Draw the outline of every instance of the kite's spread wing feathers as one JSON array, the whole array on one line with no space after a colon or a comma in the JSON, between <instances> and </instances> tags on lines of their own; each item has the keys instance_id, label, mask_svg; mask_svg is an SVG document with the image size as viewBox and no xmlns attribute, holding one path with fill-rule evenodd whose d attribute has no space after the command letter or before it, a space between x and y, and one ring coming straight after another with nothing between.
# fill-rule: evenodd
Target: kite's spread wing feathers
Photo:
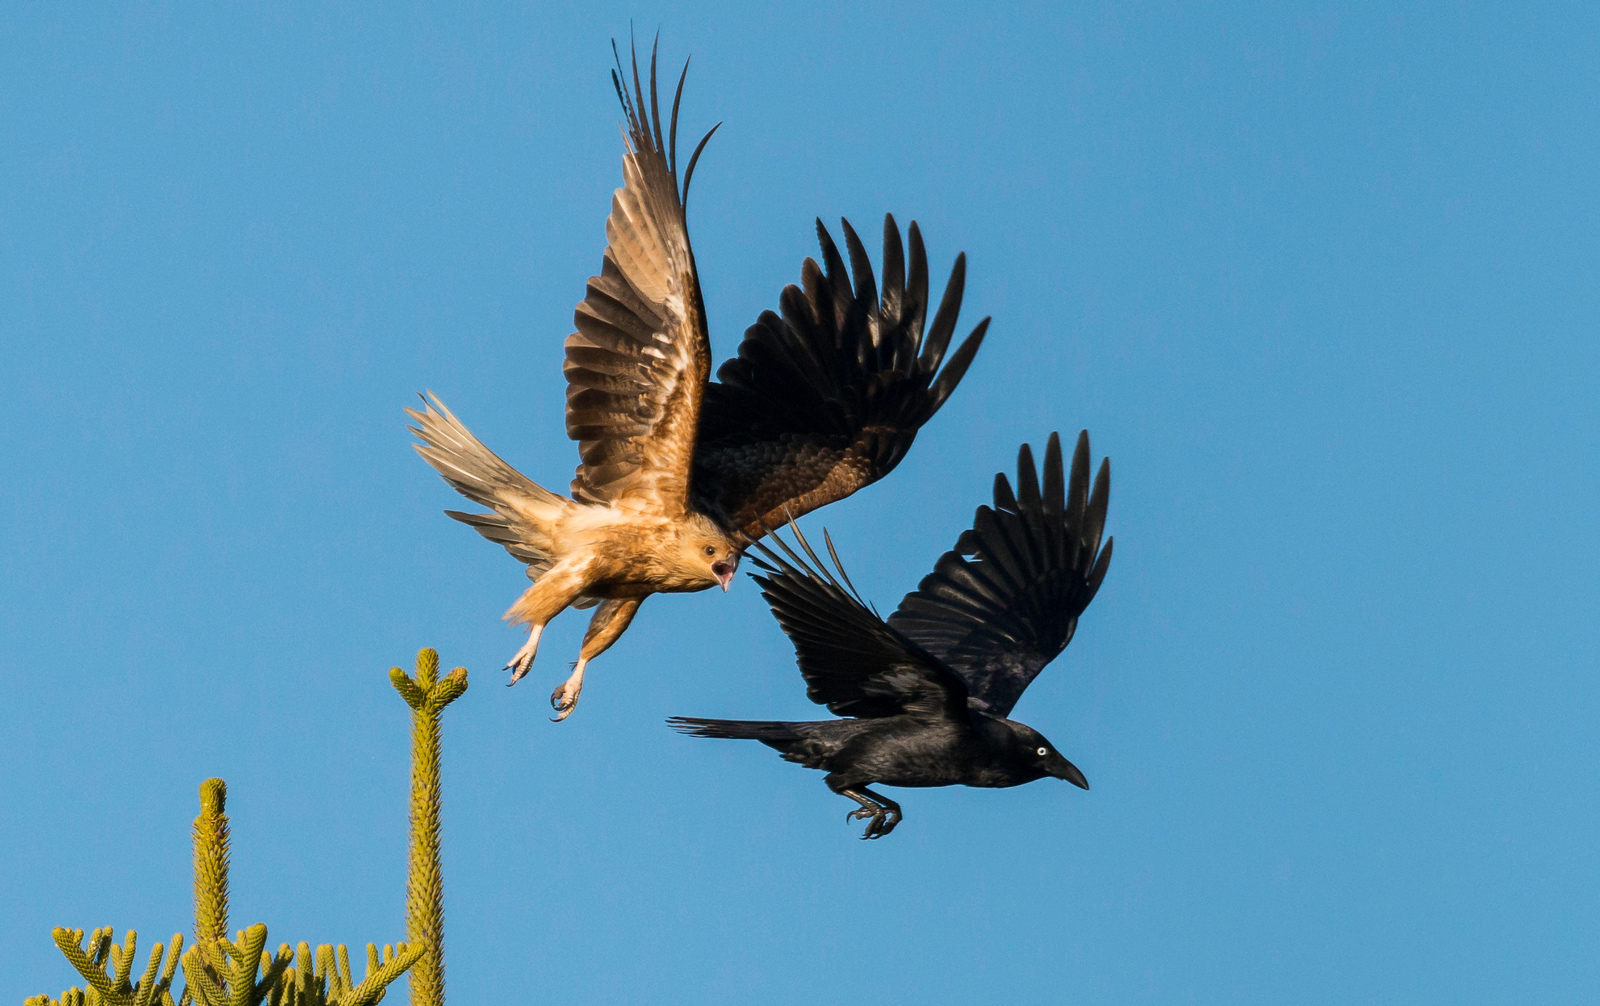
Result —
<instances>
[{"instance_id":1,"label":"kite's spread wing feathers","mask_svg":"<svg viewBox=\"0 0 1600 1006\"><path fill-rule=\"evenodd\" d=\"M566 339L564 372L568 382L566 418L568 436L578 441L582 462L571 485L574 498L590 503L619 503L648 512L676 515L684 512L702 396L710 371L709 344L700 289L686 226L684 203L695 163L692 157L681 192L675 165L676 97L666 150L663 143L652 52L648 109L635 53L630 90L619 63L614 78L628 123L623 187L616 190L606 228L608 243L600 275L589 280L587 295L574 312L577 332Z\"/></svg>"},{"instance_id":2,"label":"kite's spread wing feathers","mask_svg":"<svg viewBox=\"0 0 1600 1006\"><path fill-rule=\"evenodd\" d=\"M1103 462L1090 492L1088 435L1080 434L1072 465L1070 486L1064 487L1059 436L1052 434L1045 454L1042 492L1029 446L1020 448L1017 493L1002 474L995 476L995 507L979 506L974 523L890 617L887 623L950 666L966 680L975 703L996 715L1007 716L1031 681L1070 642L1079 616L1098 591L1112 553L1112 540L1100 547L1109 496L1109 460Z\"/></svg>"},{"instance_id":3,"label":"kite's spread wing feathers","mask_svg":"<svg viewBox=\"0 0 1600 1006\"><path fill-rule=\"evenodd\" d=\"M736 357L723 364L706 392L694 470L696 504L753 540L781 523L844 497L888 474L907 452L919 429L941 406L962 377L982 341L989 319L982 320L944 363L963 295L965 259L959 255L932 324L924 335L928 298L928 267L920 231L914 222L909 229L909 273L898 226L887 216L884 229L883 286L880 295L869 258L849 222L843 224L850 270L820 220L817 225L825 268L808 258L802 267L802 287L788 286L780 297L781 316L767 310L747 332Z\"/></svg>"},{"instance_id":4,"label":"kite's spread wing feathers","mask_svg":"<svg viewBox=\"0 0 1600 1006\"><path fill-rule=\"evenodd\" d=\"M758 556L752 559L766 574L753 574L782 628L795 645L798 665L808 687L808 697L839 715L869 718L907 713L932 718L966 718L967 687L958 676L896 632L858 598L840 566L838 579L828 572L796 527L795 534L808 559L792 550L780 535L772 535L782 554L757 543Z\"/></svg>"}]
</instances>

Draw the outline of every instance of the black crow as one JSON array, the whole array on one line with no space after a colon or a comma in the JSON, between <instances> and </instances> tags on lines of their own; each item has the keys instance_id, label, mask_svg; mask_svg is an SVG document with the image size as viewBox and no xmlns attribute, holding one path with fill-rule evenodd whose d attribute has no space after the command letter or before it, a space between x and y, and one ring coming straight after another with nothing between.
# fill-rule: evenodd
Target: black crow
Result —
<instances>
[{"instance_id":1,"label":"black crow","mask_svg":"<svg viewBox=\"0 0 1600 1006\"><path fill-rule=\"evenodd\" d=\"M1064 485L1060 437L1052 433L1044 458L1042 487L1029 446L1020 447L1016 493L1003 473L995 476L994 507L979 506L974 522L886 622L859 598L824 531L836 578L792 524L803 558L774 534L783 556L761 545L755 562L767 575L754 575L782 628L793 641L809 698L846 719L807 722L743 721L674 717L668 723L694 736L759 740L792 762L827 772L826 785L860 805L846 819L868 819L863 839L885 836L902 820L901 807L867 785L1010 787L1053 775L1088 790L1086 777L1034 728L1006 718L1030 682L1064 649L1107 572L1113 541L1100 548L1109 495L1109 460L1103 461L1091 492L1089 443L1086 431L1078 438L1069 485Z\"/></svg>"}]
</instances>

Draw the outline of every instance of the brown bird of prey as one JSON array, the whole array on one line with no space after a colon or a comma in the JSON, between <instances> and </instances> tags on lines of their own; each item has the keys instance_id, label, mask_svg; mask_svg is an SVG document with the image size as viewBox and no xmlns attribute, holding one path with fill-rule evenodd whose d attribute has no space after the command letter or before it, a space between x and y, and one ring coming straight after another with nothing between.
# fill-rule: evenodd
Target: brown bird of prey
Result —
<instances>
[{"instance_id":1,"label":"brown bird of prey","mask_svg":"<svg viewBox=\"0 0 1600 1006\"><path fill-rule=\"evenodd\" d=\"M551 695L558 721L575 709L588 663L617 640L650 594L728 588L744 548L774 526L845 497L891 472L964 374L981 343L989 319L983 319L940 368L956 326L964 286L965 256L958 256L937 311L924 332L929 288L926 254L917 224L910 224L908 257L893 217L885 217L882 293L863 245L847 221L843 225L850 272L822 222L816 224L824 265L805 259L800 285L781 292L778 313L764 311L712 382L708 327L685 217L685 201L695 164L715 128L700 141L679 184L674 151L677 116L687 64L673 100L671 127L663 140L652 53L648 107L635 54L630 90L619 67L612 75L627 123L622 185L613 196L601 274L590 279L565 346L566 428L582 456L568 498L540 487L491 452L435 397L410 414L419 452L454 488L492 513L445 512L508 550L534 581L504 617L530 628L528 639L507 664L512 684L529 672L544 625L567 607L596 607L571 676Z\"/></svg>"}]
</instances>

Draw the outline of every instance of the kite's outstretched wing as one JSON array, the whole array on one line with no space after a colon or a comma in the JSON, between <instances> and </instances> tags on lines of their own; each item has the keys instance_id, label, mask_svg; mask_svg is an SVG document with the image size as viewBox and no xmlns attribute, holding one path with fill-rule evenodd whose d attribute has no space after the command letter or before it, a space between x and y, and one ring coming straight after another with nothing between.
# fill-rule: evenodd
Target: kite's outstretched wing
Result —
<instances>
[{"instance_id":1,"label":"kite's outstretched wing","mask_svg":"<svg viewBox=\"0 0 1600 1006\"><path fill-rule=\"evenodd\" d=\"M614 80L628 123L623 187L616 190L606 228L608 243L600 276L590 278L586 296L574 312L577 331L566 340L564 373L568 381L566 421L568 435L578 442L582 460L571 486L574 498L591 503L620 503L647 512L679 516L688 506L688 485L703 391L710 373L710 351L701 293L687 230L684 205L696 160L710 133L692 155L680 191L676 169L675 134L684 78L680 77L667 138L663 141L652 50L648 108L634 52L631 91L619 61Z\"/></svg>"},{"instance_id":2,"label":"kite's outstretched wing","mask_svg":"<svg viewBox=\"0 0 1600 1006\"><path fill-rule=\"evenodd\" d=\"M928 718L967 718L967 687L959 677L890 627L855 594L828 541L840 577L829 574L796 526L795 535L806 556L799 555L777 534L772 535L782 554L758 543L753 561L765 574L753 574L781 627L795 645L798 665L807 684L808 697L840 716L875 718L907 713Z\"/></svg>"},{"instance_id":3,"label":"kite's outstretched wing","mask_svg":"<svg viewBox=\"0 0 1600 1006\"><path fill-rule=\"evenodd\" d=\"M851 270L819 219L817 227L825 268L808 258L802 266L802 287L786 286L780 297L781 316L767 310L746 333L736 357L725 362L705 394L693 475L696 505L752 540L787 521L845 497L891 472L909 449L919 429L935 414L965 373L981 343L989 321L985 317L945 362L964 292L965 258L958 255L936 315L924 336L928 299L928 265L921 235L914 221L909 228L909 269L899 229L891 215L884 223L883 288L880 296L870 259L849 222L842 223Z\"/></svg>"},{"instance_id":4,"label":"kite's outstretched wing","mask_svg":"<svg viewBox=\"0 0 1600 1006\"><path fill-rule=\"evenodd\" d=\"M1021 446L1016 494L1003 473L996 476L993 507L979 506L973 525L887 620L889 625L955 670L967 682L975 707L1006 717L1036 675L1068 645L1082 612L1097 593L1112 554L1112 540L1100 547L1109 496L1109 459L1103 461L1091 492L1089 439L1085 431L1079 436L1068 487L1064 487L1059 435L1052 433L1045 453L1042 492L1030 447Z\"/></svg>"}]
</instances>

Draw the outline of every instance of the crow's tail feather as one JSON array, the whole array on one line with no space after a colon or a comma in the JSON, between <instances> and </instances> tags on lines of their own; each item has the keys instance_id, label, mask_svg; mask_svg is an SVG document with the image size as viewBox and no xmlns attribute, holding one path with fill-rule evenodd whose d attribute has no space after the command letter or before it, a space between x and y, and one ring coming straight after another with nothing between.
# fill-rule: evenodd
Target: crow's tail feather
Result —
<instances>
[{"instance_id":1,"label":"crow's tail feather","mask_svg":"<svg viewBox=\"0 0 1600 1006\"><path fill-rule=\"evenodd\" d=\"M728 720L682 717L671 717L667 721L672 728L689 735L701 737L757 740L780 751L805 737L809 724L801 722Z\"/></svg>"}]
</instances>

